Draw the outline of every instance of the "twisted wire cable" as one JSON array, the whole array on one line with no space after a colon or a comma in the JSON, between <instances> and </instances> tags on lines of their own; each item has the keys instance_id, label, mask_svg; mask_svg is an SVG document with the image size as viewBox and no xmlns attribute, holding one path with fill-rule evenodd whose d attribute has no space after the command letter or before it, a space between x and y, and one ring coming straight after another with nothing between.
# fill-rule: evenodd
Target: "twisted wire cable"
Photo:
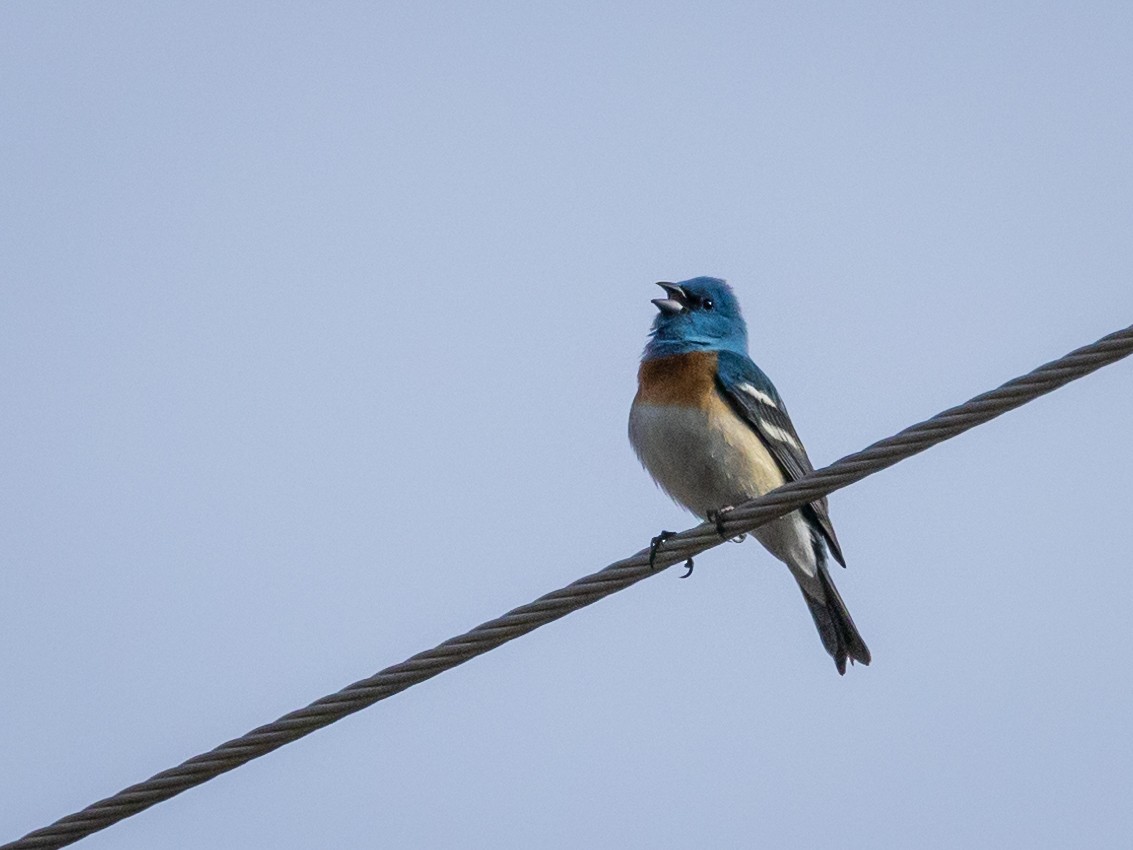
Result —
<instances>
[{"instance_id":1,"label":"twisted wire cable","mask_svg":"<svg viewBox=\"0 0 1133 850\"><path fill-rule=\"evenodd\" d=\"M721 527L708 522L664 540L651 566L648 548L427 650L206 752L3 846L0 850L25 850L63 847L328 725L629 586L653 574L759 526L1015 408L1133 353L1133 325L958 405L721 515Z\"/></svg>"}]
</instances>

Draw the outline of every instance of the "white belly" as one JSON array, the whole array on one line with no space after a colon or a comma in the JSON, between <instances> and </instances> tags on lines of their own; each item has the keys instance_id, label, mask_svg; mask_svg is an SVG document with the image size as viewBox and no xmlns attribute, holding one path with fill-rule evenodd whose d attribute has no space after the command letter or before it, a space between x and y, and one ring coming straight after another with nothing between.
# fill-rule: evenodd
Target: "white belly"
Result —
<instances>
[{"instance_id":1,"label":"white belly","mask_svg":"<svg viewBox=\"0 0 1133 850\"><path fill-rule=\"evenodd\" d=\"M734 506L778 487L786 481L782 472L756 433L721 401L718 411L635 402L630 412L629 438L640 460L661 488L676 501L701 518L722 507ZM813 576L815 568L814 545L810 529L797 511L756 530L755 535L766 548L798 572Z\"/></svg>"},{"instance_id":2,"label":"white belly","mask_svg":"<svg viewBox=\"0 0 1133 850\"><path fill-rule=\"evenodd\" d=\"M785 482L782 473L757 435L729 409L713 415L702 409L637 403L631 410L629 429L630 440L642 463L662 488L681 504L704 519L709 512L725 506L732 506L769 491Z\"/></svg>"}]
</instances>

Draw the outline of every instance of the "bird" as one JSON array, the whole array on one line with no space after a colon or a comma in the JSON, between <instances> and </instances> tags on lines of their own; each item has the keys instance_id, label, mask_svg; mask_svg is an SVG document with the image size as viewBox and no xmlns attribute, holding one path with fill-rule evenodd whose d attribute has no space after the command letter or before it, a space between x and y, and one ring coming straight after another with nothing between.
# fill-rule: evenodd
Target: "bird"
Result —
<instances>
[{"instance_id":1,"label":"bird","mask_svg":"<svg viewBox=\"0 0 1133 850\"><path fill-rule=\"evenodd\" d=\"M729 509L814 470L776 386L749 356L747 327L734 291L722 278L698 277L677 283L659 282L666 296L651 300L657 310L638 371L638 388L629 413L629 439L641 463L656 482L673 500L704 520L716 522ZM868 665L872 657L829 574L829 556L845 567L845 560L824 497L754 530L753 534L770 553L787 566L799 586L826 651L833 657L838 673L844 675L847 661Z\"/></svg>"}]
</instances>

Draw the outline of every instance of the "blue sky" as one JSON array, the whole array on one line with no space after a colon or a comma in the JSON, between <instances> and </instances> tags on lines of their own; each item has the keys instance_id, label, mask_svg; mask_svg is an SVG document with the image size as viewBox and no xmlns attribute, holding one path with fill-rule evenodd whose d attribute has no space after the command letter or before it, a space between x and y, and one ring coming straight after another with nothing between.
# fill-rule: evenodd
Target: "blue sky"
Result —
<instances>
[{"instance_id":1,"label":"blue sky","mask_svg":"<svg viewBox=\"0 0 1133 850\"><path fill-rule=\"evenodd\" d=\"M1125 4L229 4L8 2L0 8L0 536L0 841L26 832L641 548L657 530L692 524L641 471L624 433L656 280L715 274L733 282L749 320L753 356L777 383L815 462L821 465L1133 321L1133 11ZM830 507L850 568L836 577L875 660L838 678L787 572L752 541L705 553L689 582L670 571L89 839L84 847L315 846L510 847L1119 846L1133 830L1128 634L1132 363L1122 363L836 495Z\"/></svg>"}]
</instances>

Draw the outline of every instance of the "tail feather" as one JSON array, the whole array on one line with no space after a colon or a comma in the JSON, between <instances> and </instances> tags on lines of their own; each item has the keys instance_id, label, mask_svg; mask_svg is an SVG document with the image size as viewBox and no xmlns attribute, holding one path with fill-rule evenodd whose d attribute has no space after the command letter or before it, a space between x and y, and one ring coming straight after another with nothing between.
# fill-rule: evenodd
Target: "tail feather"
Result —
<instances>
[{"instance_id":1,"label":"tail feather","mask_svg":"<svg viewBox=\"0 0 1133 850\"><path fill-rule=\"evenodd\" d=\"M820 561L817 571L825 599L819 601L803 590L803 594L815 623L826 651L833 657L839 674L845 675L847 658L867 666L871 660L870 652L855 625L830 576L824 561Z\"/></svg>"}]
</instances>

